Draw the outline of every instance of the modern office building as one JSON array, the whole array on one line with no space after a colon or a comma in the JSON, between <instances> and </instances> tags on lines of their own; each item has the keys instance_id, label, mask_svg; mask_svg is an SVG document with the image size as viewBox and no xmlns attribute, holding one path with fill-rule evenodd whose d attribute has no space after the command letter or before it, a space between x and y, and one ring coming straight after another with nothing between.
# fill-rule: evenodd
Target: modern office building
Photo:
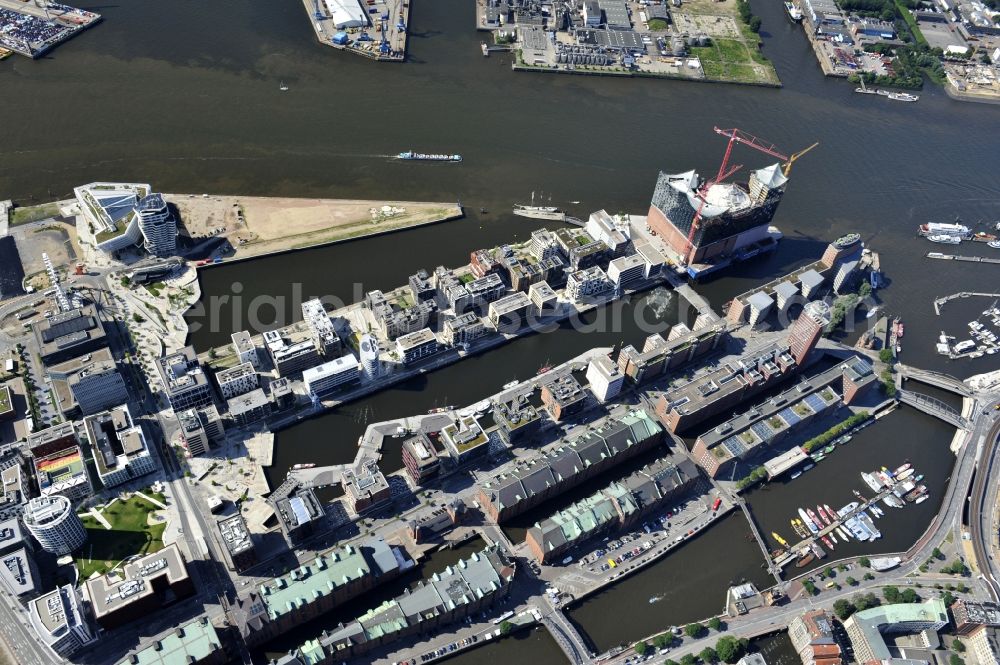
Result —
<instances>
[{"instance_id":1,"label":"modern office building","mask_svg":"<svg viewBox=\"0 0 1000 665\"><path fill-rule=\"evenodd\" d=\"M549 563L559 560L576 546L617 529L626 529L637 523L645 516L676 500L693 486L699 475L697 467L683 454L677 454L659 460L561 511L528 529L526 539L530 552L538 563Z\"/></svg>"},{"instance_id":2,"label":"modern office building","mask_svg":"<svg viewBox=\"0 0 1000 665\"><path fill-rule=\"evenodd\" d=\"M44 497L58 495L64 496L72 502L91 496L93 490L81 449L76 436L74 422L65 422L28 436L28 442L35 477L40 495Z\"/></svg>"},{"instance_id":3,"label":"modern office building","mask_svg":"<svg viewBox=\"0 0 1000 665\"><path fill-rule=\"evenodd\" d=\"M546 228L541 228L532 232L529 248L530 254L538 261L561 255L561 248L554 234Z\"/></svg>"},{"instance_id":4,"label":"modern office building","mask_svg":"<svg viewBox=\"0 0 1000 665\"><path fill-rule=\"evenodd\" d=\"M94 642L97 637L82 607L82 602L74 585L66 584L31 601L28 605L28 613L31 624L39 641L56 655L57 659L69 659L78 651Z\"/></svg>"},{"instance_id":5,"label":"modern office building","mask_svg":"<svg viewBox=\"0 0 1000 665\"><path fill-rule=\"evenodd\" d=\"M979 626L985 625L995 627L1000 627L1000 604L992 602L978 602L962 599L958 599L949 608L953 619L955 635L969 635Z\"/></svg>"},{"instance_id":6,"label":"modern office building","mask_svg":"<svg viewBox=\"0 0 1000 665\"><path fill-rule=\"evenodd\" d=\"M625 377L620 368L613 362L609 356L602 355L590 361L587 368L586 377L591 391L598 400L603 403L612 399L620 393L623 386Z\"/></svg>"},{"instance_id":7,"label":"modern office building","mask_svg":"<svg viewBox=\"0 0 1000 665\"><path fill-rule=\"evenodd\" d=\"M141 426L134 422L127 405L120 405L110 410L85 418L85 430L92 452L97 473L103 485L109 488L125 483L154 471L157 468L148 448Z\"/></svg>"},{"instance_id":8,"label":"modern office building","mask_svg":"<svg viewBox=\"0 0 1000 665\"><path fill-rule=\"evenodd\" d=\"M801 615L793 618L788 627L788 635L801 660L804 665L839 665L843 662L842 651L835 636L833 623L826 611L817 609L808 611Z\"/></svg>"},{"instance_id":9,"label":"modern office building","mask_svg":"<svg viewBox=\"0 0 1000 665\"><path fill-rule=\"evenodd\" d=\"M399 359L405 364L409 364L434 354L441 350L437 337L430 328L424 328L419 330L399 336L396 340L396 351Z\"/></svg>"},{"instance_id":10,"label":"modern office building","mask_svg":"<svg viewBox=\"0 0 1000 665\"><path fill-rule=\"evenodd\" d=\"M63 496L55 495L46 497L37 497L28 502L23 517L24 524L43 550L58 555L68 554L83 546L88 536L82 522L73 509L70 500Z\"/></svg>"},{"instance_id":11,"label":"modern office building","mask_svg":"<svg viewBox=\"0 0 1000 665\"><path fill-rule=\"evenodd\" d=\"M607 276L613 286L617 288L622 288L643 279L646 268L646 262L638 253L619 257L610 261L607 272Z\"/></svg>"},{"instance_id":12,"label":"modern office building","mask_svg":"<svg viewBox=\"0 0 1000 665\"><path fill-rule=\"evenodd\" d=\"M303 318L309 330L310 337L318 353L324 357L330 359L339 357L341 349L341 341L337 334L332 321L321 300L313 299L305 302L301 305Z\"/></svg>"},{"instance_id":13,"label":"modern office building","mask_svg":"<svg viewBox=\"0 0 1000 665\"><path fill-rule=\"evenodd\" d=\"M0 457L0 520L6 520L20 516L30 495L30 488L23 466L24 462L20 452L11 451Z\"/></svg>"},{"instance_id":14,"label":"modern office building","mask_svg":"<svg viewBox=\"0 0 1000 665\"><path fill-rule=\"evenodd\" d=\"M189 575L183 556L177 543L172 543L159 551L136 558L123 565L113 576L106 574L88 579L84 584L86 594L94 619L104 630L110 630L139 619L147 618L167 605L193 595L195 590L193 581Z\"/></svg>"},{"instance_id":15,"label":"modern office building","mask_svg":"<svg viewBox=\"0 0 1000 665\"><path fill-rule=\"evenodd\" d=\"M367 538L358 543L340 546L321 554L311 561L295 568L287 573L268 581L237 599L228 609L228 618L248 646L253 647L264 643L386 583L414 565L402 548L388 545L381 539Z\"/></svg>"},{"instance_id":16,"label":"modern office building","mask_svg":"<svg viewBox=\"0 0 1000 665\"><path fill-rule=\"evenodd\" d=\"M490 303L488 310L488 318L493 327L499 330L509 332L515 331L528 322L531 313L533 309L533 303L525 292L517 291Z\"/></svg>"},{"instance_id":17,"label":"modern office building","mask_svg":"<svg viewBox=\"0 0 1000 665\"><path fill-rule=\"evenodd\" d=\"M286 339L279 330L271 330L263 333L263 339L273 365L278 373L279 377L285 377L300 372L321 362L320 354L311 338L299 340Z\"/></svg>"},{"instance_id":18,"label":"modern office building","mask_svg":"<svg viewBox=\"0 0 1000 665\"><path fill-rule=\"evenodd\" d=\"M359 382L361 374L360 367L357 359L351 352L343 356L317 366L305 369L302 376L306 389L311 396L316 397L349 384Z\"/></svg>"},{"instance_id":19,"label":"modern office building","mask_svg":"<svg viewBox=\"0 0 1000 665\"><path fill-rule=\"evenodd\" d=\"M777 163L752 172L746 187L731 183L720 182L711 184L704 193L700 193L705 183L694 170L678 174L659 173L647 219L649 227L689 266L696 264L710 265L719 260L774 244L769 228L788 181Z\"/></svg>"},{"instance_id":20,"label":"modern office building","mask_svg":"<svg viewBox=\"0 0 1000 665\"><path fill-rule=\"evenodd\" d=\"M441 429L440 434L441 440L454 465L461 465L485 455L488 453L489 438L473 414L465 417L460 417L454 422Z\"/></svg>"},{"instance_id":21,"label":"modern office building","mask_svg":"<svg viewBox=\"0 0 1000 665\"><path fill-rule=\"evenodd\" d=\"M427 435L422 432L408 439L402 445L402 460L405 468L412 481L418 485L437 474L440 467L440 459L434 446Z\"/></svg>"},{"instance_id":22,"label":"modern office building","mask_svg":"<svg viewBox=\"0 0 1000 665\"><path fill-rule=\"evenodd\" d=\"M380 348L377 340L373 335L365 334L361 336L359 344L360 354L360 362L366 378L371 379L377 378L380 374L381 365L380 356Z\"/></svg>"},{"instance_id":23,"label":"modern office building","mask_svg":"<svg viewBox=\"0 0 1000 665\"><path fill-rule=\"evenodd\" d=\"M157 368L160 379L172 408L175 412L190 408L210 405L213 401L211 387L192 346L187 346L175 353L157 359Z\"/></svg>"},{"instance_id":24,"label":"modern office building","mask_svg":"<svg viewBox=\"0 0 1000 665\"><path fill-rule=\"evenodd\" d=\"M587 402L587 393L570 372L564 372L547 378L541 385L541 400L553 420L559 421L583 411Z\"/></svg>"},{"instance_id":25,"label":"modern office building","mask_svg":"<svg viewBox=\"0 0 1000 665\"><path fill-rule=\"evenodd\" d=\"M253 342L249 331L240 331L231 335L232 345L239 364L248 363L252 364L256 369L260 369L260 360L257 348Z\"/></svg>"},{"instance_id":26,"label":"modern office building","mask_svg":"<svg viewBox=\"0 0 1000 665\"><path fill-rule=\"evenodd\" d=\"M252 537L241 514L237 513L219 520L218 524L219 534L227 560L230 568L241 573L257 563L257 556Z\"/></svg>"},{"instance_id":27,"label":"modern office building","mask_svg":"<svg viewBox=\"0 0 1000 665\"><path fill-rule=\"evenodd\" d=\"M860 259L863 249L863 243L860 234L854 233L849 233L837 239L829 244L825 250L820 260L826 268L833 268L839 264L848 261Z\"/></svg>"},{"instance_id":28,"label":"modern office building","mask_svg":"<svg viewBox=\"0 0 1000 665\"><path fill-rule=\"evenodd\" d=\"M203 454L208 451L211 446L212 441L221 439L224 435L221 420L216 409L212 406L204 409L188 409L177 414L181 427L182 440L190 455L195 456Z\"/></svg>"},{"instance_id":29,"label":"modern office building","mask_svg":"<svg viewBox=\"0 0 1000 665\"><path fill-rule=\"evenodd\" d=\"M1000 630L992 626L981 625L972 632L967 638L968 650L979 665L997 665L1000 660Z\"/></svg>"},{"instance_id":30,"label":"modern office building","mask_svg":"<svg viewBox=\"0 0 1000 665\"><path fill-rule=\"evenodd\" d=\"M237 426L246 426L267 418L271 412L271 404L263 389L259 388L233 398L227 401L228 415Z\"/></svg>"},{"instance_id":31,"label":"modern office building","mask_svg":"<svg viewBox=\"0 0 1000 665\"><path fill-rule=\"evenodd\" d=\"M348 624L339 626L280 658L275 665L289 665L306 662L316 665L329 665L360 657L374 649L413 635L427 634L436 629L486 611L509 594L515 571L515 562L501 546L493 545L424 580L400 596L369 611Z\"/></svg>"},{"instance_id":32,"label":"modern office building","mask_svg":"<svg viewBox=\"0 0 1000 665\"><path fill-rule=\"evenodd\" d=\"M541 415L532 404L527 394L520 393L507 400L498 402L494 406L493 415L500 438L508 445L519 445L531 439L540 430L542 422Z\"/></svg>"},{"instance_id":33,"label":"modern office building","mask_svg":"<svg viewBox=\"0 0 1000 665\"><path fill-rule=\"evenodd\" d=\"M431 277L426 269L421 268L414 274L409 276L407 286L409 292L414 301L430 300L436 297L437 290L432 283Z\"/></svg>"},{"instance_id":34,"label":"modern office building","mask_svg":"<svg viewBox=\"0 0 1000 665\"><path fill-rule=\"evenodd\" d=\"M610 417L592 430L571 440L561 440L530 463L511 472L499 475L481 484L477 496L484 513L493 521L500 523L510 519L575 486L660 444L664 437L663 428L643 410L632 410L620 416Z\"/></svg>"},{"instance_id":35,"label":"modern office building","mask_svg":"<svg viewBox=\"0 0 1000 665\"><path fill-rule=\"evenodd\" d=\"M158 193L150 193L138 201L136 208L139 226L143 236L143 247L149 254L159 257L168 257L176 254L176 247L177 227L176 222L162 195Z\"/></svg>"},{"instance_id":36,"label":"modern office building","mask_svg":"<svg viewBox=\"0 0 1000 665\"><path fill-rule=\"evenodd\" d=\"M365 303L375 320L382 338L392 341L403 335L417 331L433 324L436 319L438 309L435 300L426 300L418 301L411 306L404 309L394 308L381 291L375 290L366 294Z\"/></svg>"},{"instance_id":37,"label":"modern office building","mask_svg":"<svg viewBox=\"0 0 1000 665\"><path fill-rule=\"evenodd\" d=\"M25 547L7 551L0 555L0 587L6 590L15 599L22 599L34 597L43 586L33 556Z\"/></svg>"},{"instance_id":38,"label":"modern office building","mask_svg":"<svg viewBox=\"0 0 1000 665\"><path fill-rule=\"evenodd\" d=\"M392 500L391 489L387 480L380 470L376 459L364 459L356 467L348 468L343 472L341 484L346 498L353 512L358 515L383 508L389 505Z\"/></svg>"},{"instance_id":39,"label":"modern office building","mask_svg":"<svg viewBox=\"0 0 1000 665\"><path fill-rule=\"evenodd\" d=\"M557 313L559 308L558 297L554 289L547 282L543 281L531 285L528 290L528 296L534 307L534 313L539 317L549 316Z\"/></svg>"},{"instance_id":40,"label":"modern office building","mask_svg":"<svg viewBox=\"0 0 1000 665\"><path fill-rule=\"evenodd\" d=\"M96 351L108 344L107 334L102 325L95 304L87 303L80 307L58 312L47 318L39 321L32 326L32 330L41 360L47 365L63 362L87 353Z\"/></svg>"},{"instance_id":41,"label":"modern office building","mask_svg":"<svg viewBox=\"0 0 1000 665\"><path fill-rule=\"evenodd\" d=\"M798 318L794 321L789 330L788 342L789 350L797 365L804 366L827 326L831 320L829 305L822 301L814 301L807 304Z\"/></svg>"},{"instance_id":42,"label":"modern office building","mask_svg":"<svg viewBox=\"0 0 1000 665\"><path fill-rule=\"evenodd\" d=\"M929 631L936 632L948 624L949 620L946 606L940 598L934 598L920 603L882 605L852 614L843 624L854 651L855 660L860 663L887 661L893 657L882 635Z\"/></svg>"},{"instance_id":43,"label":"modern office building","mask_svg":"<svg viewBox=\"0 0 1000 665\"><path fill-rule=\"evenodd\" d=\"M444 343L451 346L456 346L460 344L468 344L485 335L489 332L482 320L476 313L471 311L449 319L444 322L441 338Z\"/></svg>"},{"instance_id":44,"label":"modern office building","mask_svg":"<svg viewBox=\"0 0 1000 665\"><path fill-rule=\"evenodd\" d=\"M90 415L127 401L129 397L125 382L108 348L104 347L95 351L49 367L48 375L60 410L66 417L72 414Z\"/></svg>"},{"instance_id":45,"label":"modern office building","mask_svg":"<svg viewBox=\"0 0 1000 665\"><path fill-rule=\"evenodd\" d=\"M565 292L567 298L576 304L585 298L599 295L608 291L611 287L611 283L605 271L598 266L593 266L586 269L573 272L568 276Z\"/></svg>"},{"instance_id":46,"label":"modern office building","mask_svg":"<svg viewBox=\"0 0 1000 665\"><path fill-rule=\"evenodd\" d=\"M272 400L277 410L281 410L289 408L295 405L297 399L291 384L287 378L279 378L271 381L269 385Z\"/></svg>"},{"instance_id":47,"label":"modern office building","mask_svg":"<svg viewBox=\"0 0 1000 665\"><path fill-rule=\"evenodd\" d=\"M627 249L630 239L630 229L627 216L619 217L612 216L603 209L590 214L584 228L587 233L593 240L603 242L615 257L621 257Z\"/></svg>"},{"instance_id":48,"label":"modern office building","mask_svg":"<svg viewBox=\"0 0 1000 665\"><path fill-rule=\"evenodd\" d=\"M259 377L252 363L247 362L217 372L215 376L222 399L226 401L260 387Z\"/></svg>"},{"instance_id":49,"label":"modern office building","mask_svg":"<svg viewBox=\"0 0 1000 665\"><path fill-rule=\"evenodd\" d=\"M294 548L313 535L317 524L321 523L325 517L325 512L322 504L312 489L301 487L293 480L287 479L268 497L268 502L274 510L283 533L290 547Z\"/></svg>"},{"instance_id":50,"label":"modern office building","mask_svg":"<svg viewBox=\"0 0 1000 665\"><path fill-rule=\"evenodd\" d=\"M74 193L82 213L91 228L98 249L107 253L116 253L139 244L143 238L136 209L140 200L151 192L151 185L143 183L122 183L96 182L74 188Z\"/></svg>"}]
</instances>

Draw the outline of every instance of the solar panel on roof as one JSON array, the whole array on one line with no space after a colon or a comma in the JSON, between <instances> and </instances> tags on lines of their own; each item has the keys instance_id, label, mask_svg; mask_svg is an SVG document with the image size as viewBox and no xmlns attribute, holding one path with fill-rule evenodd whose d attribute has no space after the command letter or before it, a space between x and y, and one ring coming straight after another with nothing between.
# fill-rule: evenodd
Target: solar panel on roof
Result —
<instances>
[{"instance_id":1,"label":"solar panel on roof","mask_svg":"<svg viewBox=\"0 0 1000 665\"><path fill-rule=\"evenodd\" d=\"M806 396L804 401L817 412L826 407L822 399L816 394L811 394Z\"/></svg>"},{"instance_id":2,"label":"solar panel on roof","mask_svg":"<svg viewBox=\"0 0 1000 665\"><path fill-rule=\"evenodd\" d=\"M787 423L791 426L799 422L802 419L789 407L785 407L787 408L781 410L778 415Z\"/></svg>"},{"instance_id":3,"label":"solar panel on roof","mask_svg":"<svg viewBox=\"0 0 1000 665\"><path fill-rule=\"evenodd\" d=\"M722 445L735 457L741 455L746 449L744 445L739 440L737 437L730 437L724 440Z\"/></svg>"},{"instance_id":4,"label":"solar panel on roof","mask_svg":"<svg viewBox=\"0 0 1000 665\"><path fill-rule=\"evenodd\" d=\"M773 431L771 429L766 423L762 422L756 422L751 427L752 431L756 434L763 440L767 440L773 435Z\"/></svg>"}]
</instances>

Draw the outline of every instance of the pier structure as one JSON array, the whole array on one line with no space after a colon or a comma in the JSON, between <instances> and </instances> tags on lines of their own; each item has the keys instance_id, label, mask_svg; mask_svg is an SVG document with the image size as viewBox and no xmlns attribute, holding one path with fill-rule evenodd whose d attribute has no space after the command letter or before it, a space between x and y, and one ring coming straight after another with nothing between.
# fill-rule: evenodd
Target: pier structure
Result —
<instances>
[{"instance_id":1,"label":"pier structure","mask_svg":"<svg viewBox=\"0 0 1000 665\"><path fill-rule=\"evenodd\" d=\"M953 294L935 299L933 303L936 315L940 316L942 307L952 300L961 298L978 297L987 297L1000 298L1000 293L963 292ZM0 215L0 221L2 221L2 215Z\"/></svg>"},{"instance_id":2,"label":"pier structure","mask_svg":"<svg viewBox=\"0 0 1000 665\"><path fill-rule=\"evenodd\" d=\"M969 256L948 254L937 252L929 252L926 256L926 258L941 260L953 260L969 262L996 264L1000 264L1000 259L996 258L988 257Z\"/></svg>"},{"instance_id":3,"label":"pier structure","mask_svg":"<svg viewBox=\"0 0 1000 665\"><path fill-rule=\"evenodd\" d=\"M781 566L776 564L771 552L768 548L763 536L746 500L741 497L737 497L735 501L742 511L748 522L752 533L765 559L768 563L768 571L775 579L778 584L782 581L781 575L782 571Z\"/></svg>"}]
</instances>

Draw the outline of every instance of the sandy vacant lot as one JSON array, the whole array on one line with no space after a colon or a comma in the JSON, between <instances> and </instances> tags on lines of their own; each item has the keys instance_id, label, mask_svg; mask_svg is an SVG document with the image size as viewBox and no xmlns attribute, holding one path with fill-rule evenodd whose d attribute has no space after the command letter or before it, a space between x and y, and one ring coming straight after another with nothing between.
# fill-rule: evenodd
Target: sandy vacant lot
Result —
<instances>
[{"instance_id":1,"label":"sandy vacant lot","mask_svg":"<svg viewBox=\"0 0 1000 665\"><path fill-rule=\"evenodd\" d=\"M244 257L319 244L453 218L461 216L461 210L454 204L441 203L314 199L166 194L166 199L177 207L183 225L194 238L212 235L225 235L236 250L237 256Z\"/></svg>"}]
</instances>

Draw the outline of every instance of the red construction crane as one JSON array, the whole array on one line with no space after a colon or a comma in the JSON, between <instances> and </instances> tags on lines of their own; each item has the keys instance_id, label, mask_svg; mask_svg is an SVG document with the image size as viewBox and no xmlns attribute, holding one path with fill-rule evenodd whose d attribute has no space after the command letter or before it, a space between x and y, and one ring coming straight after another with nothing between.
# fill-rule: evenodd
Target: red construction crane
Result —
<instances>
[{"instance_id":1,"label":"red construction crane","mask_svg":"<svg viewBox=\"0 0 1000 665\"><path fill-rule=\"evenodd\" d=\"M723 181L740 169L740 165L729 166L729 160L735 143L739 143L774 157L782 161L788 162L790 158L777 150L776 146L768 143L737 128L729 129L714 128L715 133L729 138L726 150L718 171L714 179L708 180L699 188L696 194L700 201L698 208L692 222L687 239L688 264L691 260L690 255L693 244L693 239L701 218L702 211L705 204L708 191L710 187Z\"/></svg>"}]
</instances>

